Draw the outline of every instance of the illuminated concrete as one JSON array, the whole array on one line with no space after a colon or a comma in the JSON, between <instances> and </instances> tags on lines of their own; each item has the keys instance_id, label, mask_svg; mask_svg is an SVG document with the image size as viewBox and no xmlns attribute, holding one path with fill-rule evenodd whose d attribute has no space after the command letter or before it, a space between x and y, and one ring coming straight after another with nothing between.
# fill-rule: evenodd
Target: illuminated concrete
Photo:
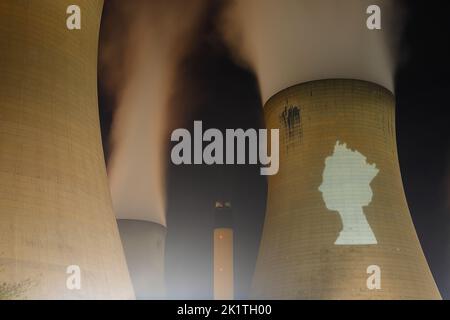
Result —
<instances>
[{"instance_id":1,"label":"illuminated concrete","mask_svg":"<svg viewBox=\"0 0 450 320\"><path fill-rule=\"evenodd\" d=\"M252 293L253 298L300 299L440 299L439 294L418 240L405 197L400 172L397 152L395 126L395 99L391 92L377 85L367 82L352 80L321 80L294 86L275 95L265 104L265 116L268 129L280 128L280 170L277 175L269 177L267 208L265 222L253 284ZM373 265L379 266L381 271L381 290L371 290L367 289L367 268Z\"/></svg>"},{"instance_id":2,"label":"illuminated concrete","mask_svg":"<svg viewBox=\"0 0 450 320\"><path fill-rule=\"evenodd\" d=\"M127 262L135 292L136 298L141 300L148 299L161 299L166 297L165 272L164 273L165 259L165 248L166 228L160 224L143 221L133 220L118 220L118 224Z\"/></svg>"},{"instance_id":3,"label":"illuminated concrete","mask_svg":"<svg viewBox=\"0 0 450 320\"><path fill-rule=\"evenodd\" d=\"M134 296L111 203L101 142L97 101L97 51L99 26L103 0L31 0L27 1L1 0L0 5L0 254L0 282L19 286L18 298L49 299L128 299ZM66 28L66 8L74 3L81 7L82 29L70 31ZM68 265L78 265L81 269L81 290L70 291L66 287Z\"/></svg>"}]
</instances>

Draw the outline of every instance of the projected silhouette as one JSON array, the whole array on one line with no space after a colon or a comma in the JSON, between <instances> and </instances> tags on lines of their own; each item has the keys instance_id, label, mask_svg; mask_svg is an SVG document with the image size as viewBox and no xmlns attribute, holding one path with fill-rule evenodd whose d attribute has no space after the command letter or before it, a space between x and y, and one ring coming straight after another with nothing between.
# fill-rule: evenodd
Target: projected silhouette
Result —
<instances>
[{"instance_id":1,"label":"projected silhouette","mask_svg":"<svg viewBox=\"0 0 450 320\"><path fill-rule=\"evenodd\" d=\"M338 211L343 225L343 227L334 245L366 245L377 244L376 238L369 224L363 211L363 207L367 206L371 203L373 194L370 185L371 182L379 172L375 164L368 164L365 157L359 152L348 149L346 143L342 144L338 141L335 146L333 155L325 159L325 168L323 172L323 181L319 188L326 206L329 210Z\"/></svg>"}]
</instances>

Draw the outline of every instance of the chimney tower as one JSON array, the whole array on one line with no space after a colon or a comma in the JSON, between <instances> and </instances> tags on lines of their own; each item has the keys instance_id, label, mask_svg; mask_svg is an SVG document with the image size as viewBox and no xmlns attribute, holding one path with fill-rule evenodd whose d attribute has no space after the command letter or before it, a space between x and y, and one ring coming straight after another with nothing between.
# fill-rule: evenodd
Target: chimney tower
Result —
<instances>
[{"instance_id":1,"label":"chimney tower","mask_svg":"<svg viewBox=\"0 0 450 320\"><path fill-rule=\"evenodd\" d=\"M234 260L233 239L232 216L232 208L230 202L223 202L217 201L215 207L215 218L214 241L214 251L213 255L214 263L214 300L234 300Z\"/></svg>"}]
</instances>

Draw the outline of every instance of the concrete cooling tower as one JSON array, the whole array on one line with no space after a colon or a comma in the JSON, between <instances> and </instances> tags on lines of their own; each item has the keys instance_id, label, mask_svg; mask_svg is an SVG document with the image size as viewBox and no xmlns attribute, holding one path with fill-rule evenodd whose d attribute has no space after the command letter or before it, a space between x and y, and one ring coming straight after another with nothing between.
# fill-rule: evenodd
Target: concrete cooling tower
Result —
<instances>
[{"instance_id":1,"label":"concrete cooling tower","mask_svg":"<svg viewBox=\"0 0 450 320\"><path fill-rule=\"evenodd\" d=\"M101 142L97 101L97 56L98 34L103 1L99 0L35 0L31 1L1 0L0 5L0 238L0 280L3 298L56 299L128 299L134 296L111 203ZM81 30L70 30L66 27L67 9L72 3L81 7ZM79 277L80 288L69 285L71 275ZM80 272L72 275L77 268Z\"/></svg>"},{"instance_id":2,"label":"concrete cooling tower","mask_svg":"<svg viewBox=\"0 0 450 320\"><path fill-rule=\"evenodd\" d=\"M137 299L141 300L156 299L162 299L166 296L165 275L165 243L167 230L166 227L160 224L146 221L117 219L122 242L134 289Z\"/></svg>"},{"instance_id":3,"label":"concrete cooling tower","mask_svg":"<svg viewBox=\"0 0 450 320\"><path fill-rule=\"evenodd\" d=\"M373 83L356 80L319 80L294 86L280 92L271 98L264 107L267 129L280 128L280 172L276 175L269 177L266 219L253 284L252 293L254 298L299 299L439 299L440 296L419 243L404 194L397 153L395 123L395 99L391 92ZM373 276L378 277L378 285L372 286Z\"/></svg>"}]
</instances>

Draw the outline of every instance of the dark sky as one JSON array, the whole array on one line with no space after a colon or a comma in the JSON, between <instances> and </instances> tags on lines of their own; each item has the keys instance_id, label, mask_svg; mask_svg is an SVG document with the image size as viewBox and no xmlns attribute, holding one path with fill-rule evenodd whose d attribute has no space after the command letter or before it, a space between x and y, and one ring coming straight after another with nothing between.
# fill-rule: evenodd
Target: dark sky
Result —
<instances>
[{"instance_id":1,"label":"dark sky","mask_svg":"<svg viewBox=\"0 0 450 320\"><path fill-rule=\"evenodd\" d=\"M446 13L450 11L449 1L418 1L408 1L408 10L406 28L403 35L401 52L402 62L397 73L396 81L397 99L397 130L400 164L407 198L416 228L424 250L442 295L450 300L450 243L449 238L450 226L450 139L449 110L450 104L448 96L450 89L450 24Z\"/></svg>"},{"instance_id":2,"label":"dark sky","mask_svg":"<svg viewBox=\"0 0 450 320\"><path fill-rule=\"evenodd\" d=\"M449 237L450 225L450 135L448 94L450 90L450 24L447 17L450 7L447 1L408 1L405 28L403 33L400 54L401 59L396 78L397 114L397 133L400 162L406 194L415 225L424 250L443 297L450 298L450 245ZM257 252L265 211L266 179L259 175L259 166L174 166L168 163L168 234L166 252L168 290L170 298L212 298L212 267L211 263L214 202L218 199L231 200L233 205L235 232L235 266L237 298L245 298L248 292ZM257 128L263 126L261 103L255 78L250 72L235 64L214 30L214 15L219 6L212 6L209 18L205 21L197 43L183 61L178 74L177 85L171 109L188 111L183 127L192 128L194 120L202 120L204 128ZM100 82L100 109L105 150L108 154L108 138L114 100L106 94ZM170 148L168 135L168 154Z\"/></svg>"}]
</instances>

